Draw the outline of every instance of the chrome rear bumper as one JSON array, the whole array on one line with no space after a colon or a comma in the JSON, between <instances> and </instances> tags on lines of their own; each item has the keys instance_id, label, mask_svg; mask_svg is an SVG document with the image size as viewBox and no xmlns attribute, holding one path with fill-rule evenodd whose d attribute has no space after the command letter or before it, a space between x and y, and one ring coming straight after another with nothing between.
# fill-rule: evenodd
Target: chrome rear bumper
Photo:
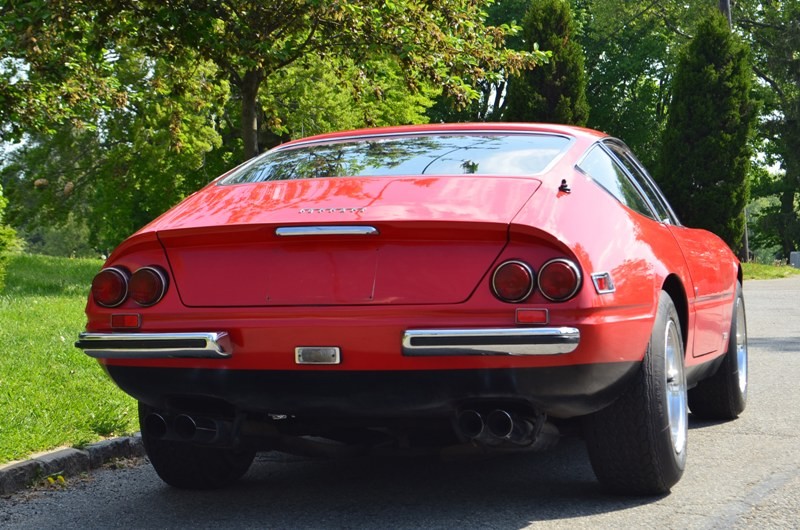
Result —
<instances>
[{"instance_id":1,"label":"chrome rear bumper","mask_svg":"<svg viewBox=\"0 0 800 530\"><path fill-rule=\"evenodd\" d=\"M483 355L503 355L526 356L555 355L570 353L578 347L580 340L579 329L568 327L547 328L498 328L476 329L444 329L408 330L404 333L402 345L404 355L411 356Z\"/></svg>"},{"instance_id":2,"label":"chrome rear bumper","mask_svg":"<svg viewBox=\"0 0 800 530\"><path fill-rule=\"evenodd\" d=\"M569 327L545 328L430 329L405 331L402 341L402 353L407 356L492 355L535 356L567 354L575 350L581 341L579 329ZM80 334L75 346L93 358L136 359L173 358L226 358L232 356L232 346L226 332L148 333L87 333Z\"/></svg>"},{"instance_id":3,"label":"chrome rear bumper","mask_svg":"<svg viewBox=\"0 0 800 530\"><path fill-rule=\"evenodd\" d=\"M95 358L138 359L179 357L190 358L227 358L233 353L227 332L188 332L186 333L80 333L75 346L81 349L88 355Z\"/></svg>"}]
</instances>

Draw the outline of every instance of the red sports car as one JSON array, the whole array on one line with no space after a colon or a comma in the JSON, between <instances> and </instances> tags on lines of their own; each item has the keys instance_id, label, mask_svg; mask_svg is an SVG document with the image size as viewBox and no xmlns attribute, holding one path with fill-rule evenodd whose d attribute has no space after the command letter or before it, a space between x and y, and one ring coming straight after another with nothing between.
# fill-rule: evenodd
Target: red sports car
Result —
<instances>
[{"instance_id":1,"label":"red sports car","mask_svg":"<svg viewBox=\"0 0 800 530\"><path fill-rule=\"evenodd\" d=\"M317 136L283 144L212 182L120 244L93 281L87 307L88 322L76 345L100 362L116 384L139 401L142 436L150 460L163 480L176 487L209 489L240 479L259 450L331 453L389 447L472 447L482 450L545 449L566 432L583 434L597 479L614 491L638 494L666 493L681 477L686 463L688 410L700 418L734 419L744 409L747 391L747 347L741 265L725 244L711 233L682 226L647 172L622 142L592 130L544 124L456 124L363 130Z\"/></svg>"}]
</instances>

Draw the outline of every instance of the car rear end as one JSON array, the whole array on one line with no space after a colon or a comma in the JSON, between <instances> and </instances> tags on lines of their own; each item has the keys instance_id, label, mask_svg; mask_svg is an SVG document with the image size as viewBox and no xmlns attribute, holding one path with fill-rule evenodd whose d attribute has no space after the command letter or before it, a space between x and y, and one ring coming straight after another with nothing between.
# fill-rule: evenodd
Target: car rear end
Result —
<instances>
[{"instance_id":1,"label":"car rear end","mask_svg":"<svg viewBox=\"0 0 800 530\"><path fill-rule=\"evenodd\" d=\"M567 151L574 139L555 133L534 162L512 160L525 154L494 149L494 134L480 157L460 139L452 148L440 145L429 155L425 134L404 148L417 169L414 175L406 163L390 164L382 175L350 175L336 159L315 160L315 141L298 146L308 147L302 167L285 164L245 166L246 179L237 173L204 189L120 245L95 279L87 308L87 330L76 345L102 363L115 382L147 407L148 430L163 438L224 446L245 438L274 444L277 436L384 430L410 425L412 431L429 424L454 430L456 437L490 444L532 444L543 431L546 417L566 418L591 413L613 402L638 364L609 345L642 340L621 324L601 333L595 305L606 278L590 276L585 258L543 228L514 225L516 214L535 203L534 196L559 194L543 176ZM396 146L382 138L362 140L370 149L350 158L363 166L398 156ZM491 163L507 168L503 174L480 174ZM300 178L293 172L311 168L315 177ZM322 145L339 145L340 139L326 138ZM428 171L438 162L448 165L439 171Z\"/></svg>"}]
</instances>

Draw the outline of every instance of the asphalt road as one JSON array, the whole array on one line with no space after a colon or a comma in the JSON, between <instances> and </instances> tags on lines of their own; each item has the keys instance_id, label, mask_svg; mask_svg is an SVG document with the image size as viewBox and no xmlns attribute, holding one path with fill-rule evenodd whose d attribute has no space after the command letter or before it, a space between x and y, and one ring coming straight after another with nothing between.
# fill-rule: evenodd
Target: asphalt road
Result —
<instances>
[{"instance_id":1,"label":"asphalt road","mask_svg":"<svg viewBox=\"0 0 800 530\"><path fill-rule=\"evenodd\" d=\"M800 528L800 279L746 282L745 287L750 343L750 390L748 408L736 422L710 423L690 419L688 470L670 495L654 498L623 498L606 495L595 482L582 441L569 439L550 452L487 458L379 457L315 460L270 453L260 456L246 477L232 489L212 492L177 491L162 484L148 463L136 462L122 469L104 469L82 479L72 479L64 489L28 492L0 500L0 526L10 528L140 528L171 527L216 528L644 528Z\"/></svg>"}]
</instances>

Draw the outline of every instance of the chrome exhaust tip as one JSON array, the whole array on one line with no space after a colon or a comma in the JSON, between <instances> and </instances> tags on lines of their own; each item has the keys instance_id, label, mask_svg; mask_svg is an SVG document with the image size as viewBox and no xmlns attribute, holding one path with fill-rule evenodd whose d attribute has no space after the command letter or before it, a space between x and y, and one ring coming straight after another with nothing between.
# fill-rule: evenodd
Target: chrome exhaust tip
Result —
<instances>
[{"instance_id":1,"label":"chrome exhaust tip","mask_svg":"<svg viewBox=\"0 0 800 530\"><path fill-rule=\"evenodd\" d=\"M183 440L191 440L195 437L197 430L197 424L191 416L184 414L176 416L173 422L173 428L176 435Z\"/></svg>"},{"instance_id":2,"label":"chrome exhaust tip","mask_svg":"<svg viewBox=\"0 0 800 530\"><path fill-rule=\"evenodd\" d=\"M484 424L483 418L480 413L474 410L469 409L463 411L458 414L457 421L458 427L461 433L468 439L474 439L479 437L483 434L485 425Z\"/></svg>"},{"instance_id":3,"label":"chrome exhaust tip","mask_svg":"<svg viewBox=\"0 0 800 530\"><path fill-rule=\"evenodd\" d=\"M155 439L162 439L166 437L168 429L167 423L164 417L156 413L150 413L145 417L144 428L149 436Z\"/></svg>"},{"instance_id":4,"label":"chrome exhaust tip","mask_svg":"<svg viewBox=\"0 0 800 530\"><path fill-rule=\"evenodd\" d=\"M489 413L486 420L486 424L489 431L495 437L503 439L507 439L513 434L515 423L511 415L506 410L497 409Z\"/></svg>"}]
</instances>

